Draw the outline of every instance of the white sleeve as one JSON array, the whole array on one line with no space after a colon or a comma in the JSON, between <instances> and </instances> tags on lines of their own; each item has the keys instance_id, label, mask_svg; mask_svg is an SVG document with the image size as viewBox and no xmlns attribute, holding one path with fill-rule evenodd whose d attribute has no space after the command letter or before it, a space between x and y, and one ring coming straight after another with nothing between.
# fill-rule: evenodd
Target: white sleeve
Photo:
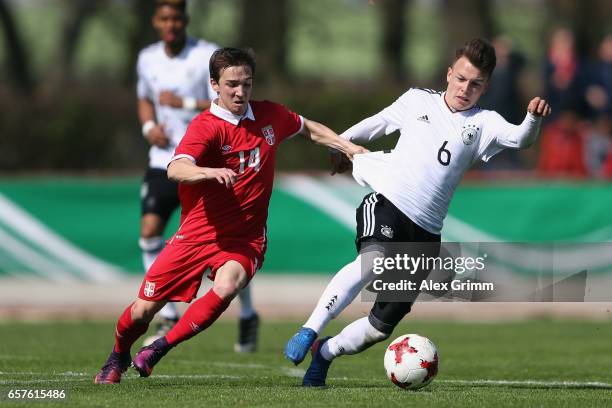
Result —
<instances>
[{"instance_id":1,"label":"white sleeve","mask_svg":"<svg viewBox=\"0 0 612 408\"><path fill-rule=\"evenodd\" d=\"M514 125L508 122L500 115L496 112L490 110L486 124L486 134L488 137L483 138L479 151L479 156L483 161L487 161L496 154L506 148L515 149L519 149L528 147L534 143L540 133L542 118L527 112L525 119L520 125Z\"/></svg>"},{"instance_id":2,"label":"white sleeve","mask_svg":"<svg viewBox=\"0 0 612 408\"><path fill-rule=\"evenodd\" d=\"M384 135L387 135L401 128L402 122L409 104L409 90L399 98L391 105L387 107L375 115L365 119L345 131L341 136L347 140L354 142L368 143L373 141Z\"/></svg>"},{"instance_id":3,"label":"white sleeve","mask_svg":"<svg viewBox=\"0 0 612 408\"><path fill-rule=\"evenodd\" d=\"M140 99L148 99L152 101L154 99L152 93L151 89L146 79L145 73L145 65L144 59L142 53L140 53L138 58L136 70L137 70L137 97Z\"/></svg>"}]
</instances>

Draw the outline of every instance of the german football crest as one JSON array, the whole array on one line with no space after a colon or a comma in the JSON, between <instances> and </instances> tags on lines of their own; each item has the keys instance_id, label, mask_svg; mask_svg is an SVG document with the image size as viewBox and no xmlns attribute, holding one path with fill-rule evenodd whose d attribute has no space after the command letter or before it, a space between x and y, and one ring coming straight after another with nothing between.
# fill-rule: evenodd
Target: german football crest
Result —
<instances>
[{"instance_id":1,"label":"german football crest","mask_svg":"<svg viewBox=\"0 0 612 408\"><path fill-rule=\"evenodd\" d=\"M474 125L464 125L463 128L461 135L464 144L467 145L471 145L476 139L480 130L479 128Z\"/></svg>"},{"instance_id":2,"label":"german football crest","mask_svg":"<svg viewBox=\"0 0 612 408\"><path fill-rule=\"evenodd\" d=\"M275 141L275 137L273 128L271 125L267 125L269 126L266 126L261 129L266 141L269 145L274 145Z\"/></svg>"},{"instance_id":3,"label":"german football crest","mask_svg":"<svg viewBox=\"0 0 612 408\"><path fill-rule=\"evenodd\" d=\"M393 238L394 232L392 228L386 225L382 225L381 228L381 234L391 239Z\"/></svg>"}]
</instances>

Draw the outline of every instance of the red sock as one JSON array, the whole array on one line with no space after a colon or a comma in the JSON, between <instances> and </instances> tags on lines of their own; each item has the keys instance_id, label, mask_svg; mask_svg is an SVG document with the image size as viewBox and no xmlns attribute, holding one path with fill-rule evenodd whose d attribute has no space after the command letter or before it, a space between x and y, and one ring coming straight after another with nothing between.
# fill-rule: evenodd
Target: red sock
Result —
<instances>
[{"instance_id":1,"label":"red sock","mask_svg":"<svg viewBox=\"0 0 612 408\"><path fill-rule=\"evenodd\" d=\"M114 350L120 353L129 352L131 347L135 341L147 331L149 323L138 322L134 322L131 316L131 310L133 303L128 306L120 317L117 323L115 335L115 345Z\"/></svg>"},{"instance_id":2,"label":"red sock","mask_svg":"<svg viewBox=\"0 0 612 408\"><path fill-rule=\"evenodd\" d=\"M206 294L196 301L186 310L184 314L166 336L169 345L173 346L194 336L208 327L223 313L230 304L231 300L222 300L211 288Z\"/></svg>"}]
</instances>

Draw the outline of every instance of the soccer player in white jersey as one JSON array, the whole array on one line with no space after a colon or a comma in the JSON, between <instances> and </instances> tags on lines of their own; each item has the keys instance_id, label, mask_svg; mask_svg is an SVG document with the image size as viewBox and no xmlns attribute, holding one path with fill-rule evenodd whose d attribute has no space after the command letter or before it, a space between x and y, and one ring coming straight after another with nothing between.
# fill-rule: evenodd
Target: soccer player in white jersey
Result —
<instances>
[{"instance_id":1,"label":"soccer player in white jersey","mask_svg":"<svg viewBox=\"0 0 612 408\"><path fill-rule=\"evenodd\" d=\"M152 22L161 40L141 50L137 64L138 82L137 86L138 112L144 138L150 144L149 163L141 189L141 228L139 244L142 251L145 270L149 269L164 246L163 234L171 214L179 207L178 185L168 179L166 169L192 118L210 106L210 101L217 96L210 84L209 61L214 51L219 48L216 44L188 37L185 31L189 21L186 9L186 0L156 0L155 11ZM250 286L246 286L239 296L241 304L238 341L234 347L237 352L253 352L256 347L259 318L253 307L250 294ZM172 327L179 317L174 303L169 303L160 311L161 319L156 334L145 339L144 344L148 345L165 334Z\"/></svg>"},{"instance_id":2,"label":"soccer player in white jersey","mask_svg":"<svg viewBox=\"0 0 612 408\"><path fill-rule=\"evenodd\" d=\"M389 337L398 323L411 310L412 302L375 302L368 317L361 318L351 323L335 336L314 341L328 322L339 314L374 277L370 261L362 262L380 254L382 242L424 242L438 250L442 226L453 194L463 174L478 160L487 161L505 148L516 149L529 147L540 133L541 120L552 111L546 101L536 96L529 102L525 119L519 126L506 122L498 113L476 107L477 101L486 90L496 62L495 51L485 40L473 39L458 50L447 72L447 87L444 93L413 87L388 107L348 129L342 136L353 142L369 142L399 129L400 137L394 150L388 153L378 152L356 155L353 164L353 175L360 184L369 185L375 192L366 196L357 211L357 258L339 271L327 286L307 322L288 342L285 349L286 358L298 365L312 346L312 362L303 379L303 386L324 386L328 369L333 359L341 355L356 354Z\"/></svg>"}]
</instances>

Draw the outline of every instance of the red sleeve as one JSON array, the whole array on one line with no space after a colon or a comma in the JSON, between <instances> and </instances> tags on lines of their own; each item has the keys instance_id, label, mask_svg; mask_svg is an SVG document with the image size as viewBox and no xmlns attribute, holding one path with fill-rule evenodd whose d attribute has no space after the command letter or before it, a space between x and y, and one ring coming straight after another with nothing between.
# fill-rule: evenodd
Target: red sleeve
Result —
<instances>
[{"instance_id":1,"label":"red sleeve","mask_svg":"<svg viewBox=\"0 0 612 408\"><path fill-rule=\"evenodd\" d=\"M218 143L218 133L215 129L215 126L207 121L199 119L200 120L193 120L189 126L183 138L175 150L174 159L181 157L188 157L192 158L197 162Z\"/></svg>"},{"instance_id":2,"label":"red sleeve","mask_svg":"<svg viewBox=\"0 0 612 408\"><path fill-rule=\"evenodd\" d=\"M275 104L275 117L278 124L279 134L279 142L289 138L293 136L302 131L304 125L302 117L296 113L290 110L284 106L280 104Z\"/></svg>"}]
</instances>

